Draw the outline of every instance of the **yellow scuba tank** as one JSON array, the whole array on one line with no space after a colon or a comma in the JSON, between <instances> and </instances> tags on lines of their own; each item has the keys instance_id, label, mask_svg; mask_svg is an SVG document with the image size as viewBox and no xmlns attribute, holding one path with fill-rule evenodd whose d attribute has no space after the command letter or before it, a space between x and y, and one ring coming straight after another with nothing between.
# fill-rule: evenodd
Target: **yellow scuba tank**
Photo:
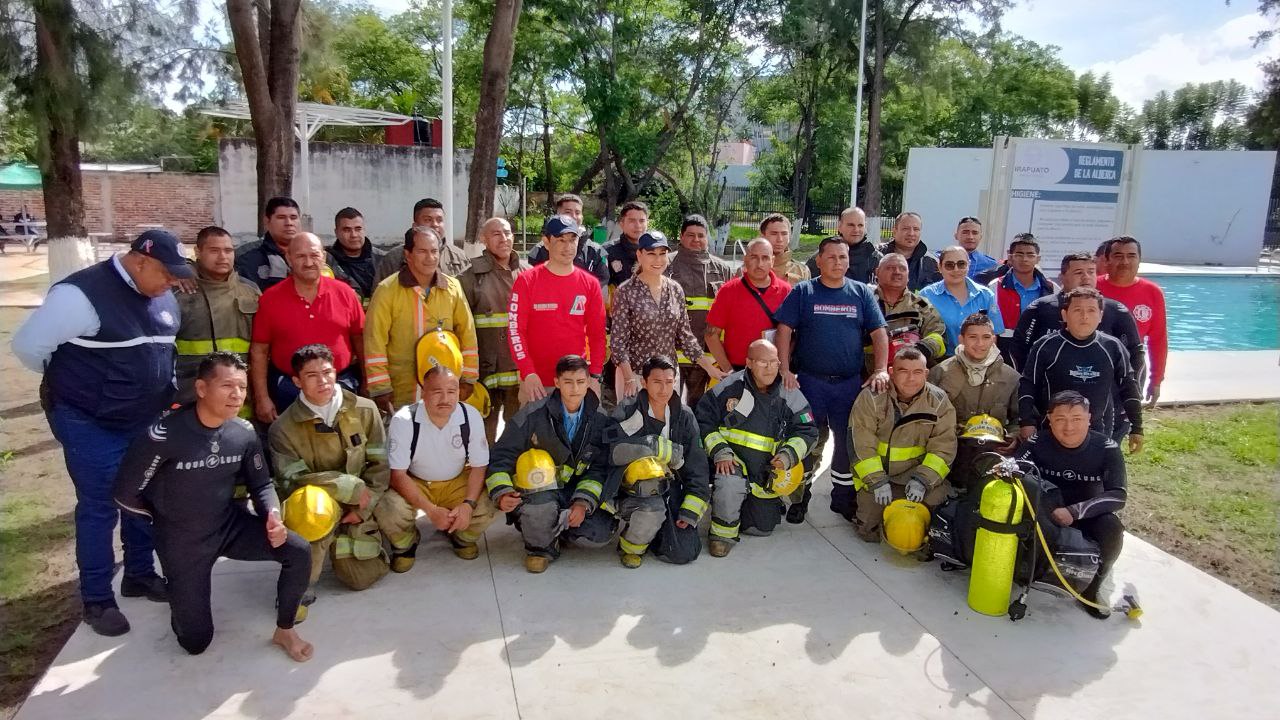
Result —
<instances>
[{"instance_id":1,"label":"yellow scuba tank","mask_svg":"<svg viewBox=\"0 0 1280 720\"><path fill-rule=\"evenodd\" d=\"M1002 616L1009 610L1018 545L1017 526L1022 520L1025 495L1021 487L1010 478L995 474L984 486L980 497L979 512L983 521L977 531L972 561L968 594L968 604L974 611L991 616Z\"/></svg>"}]
</instances>

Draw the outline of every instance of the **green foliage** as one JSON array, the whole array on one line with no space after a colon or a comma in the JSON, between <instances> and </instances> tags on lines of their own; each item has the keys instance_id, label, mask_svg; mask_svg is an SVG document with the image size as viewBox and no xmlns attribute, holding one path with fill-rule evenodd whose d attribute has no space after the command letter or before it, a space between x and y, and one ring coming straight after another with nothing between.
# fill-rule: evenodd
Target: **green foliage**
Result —
<instances>
[{"instance_id":1,"label":"green foliage","mask_svg":"<svg viewBox=\"0 0 1280 720\"><path fill-rule=\"evenodd\" d=\"M1172 93L1161 91L1153 98L1144 102L1142 112L1131 119L1126 126L1117 128L1116 136L1138 139L1150 149L1191 150L1243 149L1250 135L1244 124L1251 113L1250 92L1241 83L1231 80L1206 83L1188 83Z\"/></svg>"},{"instance_id":2,"label":"green foliage","mask_svg":"<svg viewBox=\"0 0 1280 720\"><path fill-rule=\"evenodd\" d=\"M103 127L98 135L99 140L87 146L83 155L86 161L107 162L164 163L165 167L200 172L217 172L217 132L209 118L190 108L179 114L168 109L155 107L145 101L138 100L125 106L119 117Z\"/></svg>"}]
</instances>

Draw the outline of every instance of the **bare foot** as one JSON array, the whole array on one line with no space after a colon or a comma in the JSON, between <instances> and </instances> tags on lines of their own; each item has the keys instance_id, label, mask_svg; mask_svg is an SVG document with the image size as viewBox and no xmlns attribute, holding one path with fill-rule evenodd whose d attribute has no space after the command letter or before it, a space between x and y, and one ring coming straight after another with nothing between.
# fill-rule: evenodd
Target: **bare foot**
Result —
<instances>
[{"instance_id":1,"label":"bare foot","mask_svg":"<svg viewBox=\"0 0 1280 720\"><path fill-rule=\"evenodd\" d=\"M314 649L312 644L302 639L293 628L287 629L278 628L273 632L272 643L279 645L295 662L304 662L312 658Z\"/></svg>"}]
</instances>

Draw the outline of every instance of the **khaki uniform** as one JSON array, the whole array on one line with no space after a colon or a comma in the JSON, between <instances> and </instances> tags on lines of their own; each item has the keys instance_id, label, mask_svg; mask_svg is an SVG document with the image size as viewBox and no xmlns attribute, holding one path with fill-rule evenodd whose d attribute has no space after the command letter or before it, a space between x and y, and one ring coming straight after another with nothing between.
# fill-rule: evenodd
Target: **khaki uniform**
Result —
<instances>
[{"instance_id":1,"label":"khaki uniform","mask_svg":"<svg viewBox=\"0 0 1280 720\"><path fill-rule=\"evenodd\" d=\"M194 400L194 382L199 363L210 353L216 350L235 352L248 359L253 318L257 311L261 292L255 284L242 278L233 270L227 279L220 281L209 278L196 266L197 291L193 294L175 292L180 314L180 324L176 337L176 376L178 391L174 401L183 404ZM252 417L251 398L247 398L239 416L247 418Z\"/></svg>"},{"instance_id":2,"label":"khaki uniform","mask_svg":"<svg viewBox=\"0 0 1280 720\"><path fill-rule=\"evenodd\" d=\"M679 284L684 292L692 332L703 346L703 355L709 357L704 338L706 316L719 289L734 275L729 265L722 260L706 252L699 253L682 249L673 256L665 273ZM677 356L687 393L687 402L690 407L694 407L705 391L709 378L704 370L695 364L698 358L689 358L678 352Z\"/></svg>"},{"instance_id":3,"label":"khaki uniform","mask_svg":"<svg viewBox=\"0 0 1280 720\"><path fill-rule=\"evenodd\" d=\"M422 335L439 327L453 333L459 342L463 361L462 380L472 382L478 380L478 360L477 337L471 312L458 280L438 271L430 288L419 287L413 274L406 268L382 281L375 290L367 312L364 332L365 374L369 394L374 397L391 393L394 406L398 408L418 400L420 392L417 377L416 352L417 342Z\"/></svg>"},{"instance_id":4,"label":"khaki uniform","mask_svg":"<svg viewBox=\"0 0 1280 720\"><path fill-rule=\"evenodd\" d=\"M365 490L369 492L369 501L363 510L357 510L360 522L352 524L339 524L329 536L312 543L311 586L318 580L326 556L331 550L334 575L347 587L357 590L369 587L389 571L389 560L383 548L382 535L398 533L397 519L388 509L389 473L384 430L378 408L369 400L342 389L343 401L332 427L324 427L320 419L299 398L272 425L269 431L269 443L278 495L283 499L303 485L316 485L325 489L342 507L341 512L356 509Z\"/></svg>"},{"instance_id":5,"label":"khaki uniform","mask_svg":"<svg viewBox=\"0 0 1280 720\"><path fill-rule=\"evenodd\" d=\"M776 274L794 287L799 282L811 279L810 271L804 263L793 259L791 249L774 256L773 269Z\"/></svg>"},{"instance_id":6,"label":"khaki uniform","mask_svg":"<svg viewBox=\"0 0 1280 720\"><path fill-rule=\"evenodd\" d=\"M963 433L965 424L973 416L983 414L991 415L1009 432L1016 433L1018 428L1020 375L1001 359L985 369L983 382L976 386L970 385L963 365L954 355L931 369L928 381L945 391L956 410L956 430L958 436ZM974 461L980 453L997 450L993 444L959 437L957 454L952 471L948 477L950 483L957 488L972 489L978 478Z\"/></svg>"},{"instance_id":7,"label":"khaki uniform","mask_svg":"<svg viewBox=\"0 0 1280 720\"><path fill-rule=\"evenodd\" d=\"M507 266L503 265L486 249L459 278L462 291L473 314L479 355L478 362L478 377L489 393L493 408L485 421L486 435L490 444L495 442L499 408L508 422L519 408L518 393L520 377L508 343L508 305L515 278L530 267L513 252Z\"/></svg>"},{"instance_id":8,"label":"khaki uniform","mask_svg":"<svg viewBox=\"0 0 1280 720\"><path fill-rule=\"evenodd\" d=\"M388 492L384 504L387 514L397 529L395 534L387 534L394 552L401 553L414 549L420 541L420 532L416 526L417 508L413 506L396 491ZM429 502L449 510L456 508L466 500L471 467L467 464L457 477L445 480L428 480L409 475ZM496 517L495 508L487 493L482 491L473 511L471 521L467 528L452 534L460 543L475 544Z\"/></svg>"},{"instance_id":9,"label":"khaki uniform","mask_svg":"<svg viewBox=\"0 0 1280 720\"><path fill-rule=\"evenodd\" d=\"M945 325L938 312L928 301L911 291L906 290L892 306L886 302L878 286L872 286L875 297L886 320L886 328L890 343L890 355L888 359L891 364L895 339L907 333L914 333L918 338L914 344L924 355L928 364L932 365L945 355ZM868 335L864 338L865 368L868 376L875 372L873 346Z\"/></svg>"},{"instance_id":10,"label":"khaki uniform","mask_svg":"<svg viewBox=\"0 0 1280 720\"><path fill-rule=\"evenodd\" d=\"M854 484L858 488L857 521L863 533L877 530L881 524L883 508L875 502L871 491L885 483L891 483L894 499L905 497L905 486L912 477L917 477L926 484L925 505L935 507L946 499L950 488L946 478L956 454L955 410L944 391L927 383L917 396L906 402L899 401L893 387L882 393L862 392L855 401L851 414Z\"/></svg>"},{"instance_id":11,"label":"khaki uniform","mask_svg":"<svg viewBox=\"0 0 1280 720\"><path fill-rule=\"evenodd\" d=\"M464 251L452 242L446 242L441 245L438 269L456 279L469 266L470 262ZM386 278L394 275L404 268L404 248L403 243L389 249L378 259L375 280L375 284L379 284Z\"/></svg>"}]
</instances>

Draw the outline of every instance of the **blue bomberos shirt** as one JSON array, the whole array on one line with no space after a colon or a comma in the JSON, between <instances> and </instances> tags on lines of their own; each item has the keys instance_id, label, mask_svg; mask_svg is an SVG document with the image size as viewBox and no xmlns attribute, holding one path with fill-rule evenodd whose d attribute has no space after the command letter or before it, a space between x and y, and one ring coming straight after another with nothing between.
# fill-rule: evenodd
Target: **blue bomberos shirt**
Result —
<instances>
[{"instance_id":1,"label":"blue bomberos shirt","mask_svg":"<svg viewBox=\"0 0 1280 720\"><path fill-rule=\"evenodd\" d=\"M804 281L795 285L775 314L776 320L792 328L795 333L791 366L793 371L819 375L849 377L860 375L864 365L863 334L886 325L885 320L870 288L862 282L846 278L840 288L829 288L819 279Z\"/></svg>"}]
</instances>

